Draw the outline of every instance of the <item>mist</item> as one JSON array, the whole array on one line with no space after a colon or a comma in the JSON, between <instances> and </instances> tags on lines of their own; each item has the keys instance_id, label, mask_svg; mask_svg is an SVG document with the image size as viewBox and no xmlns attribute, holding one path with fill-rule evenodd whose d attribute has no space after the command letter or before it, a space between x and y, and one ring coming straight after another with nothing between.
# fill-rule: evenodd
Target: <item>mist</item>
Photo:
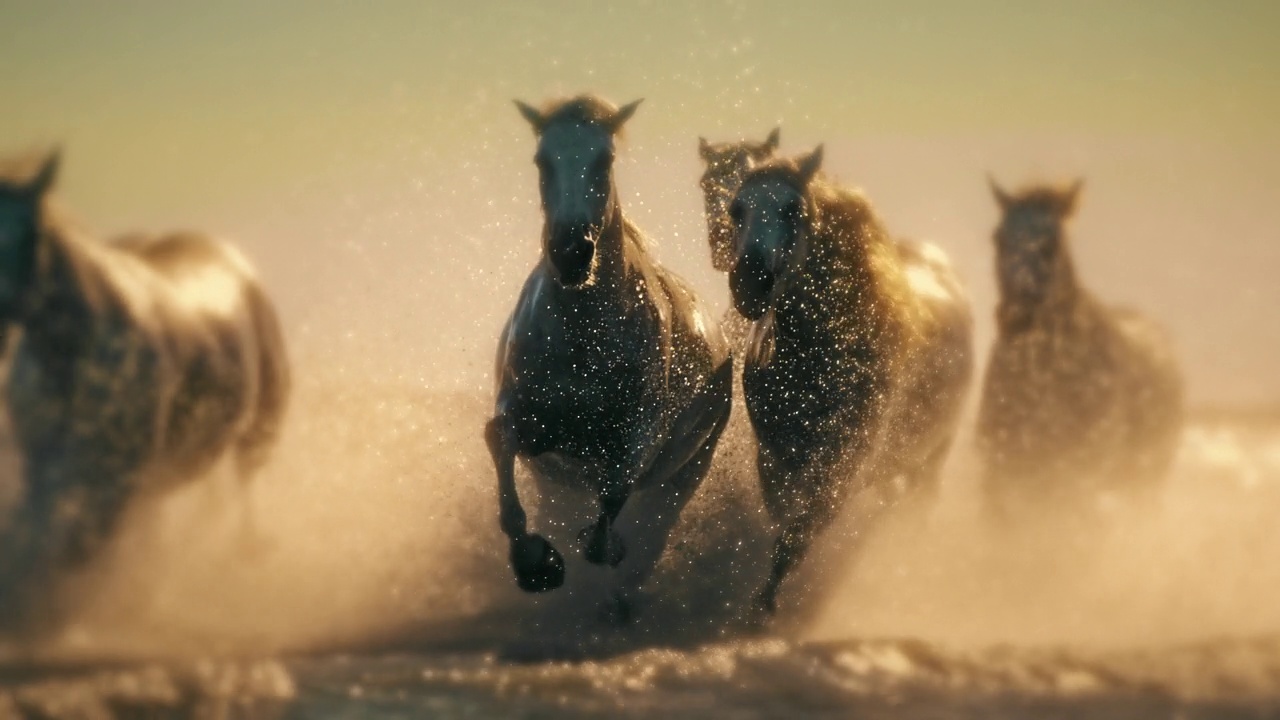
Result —
<instances>
[{"instance_id":1,"label":"mist","mask_svg":"<svg viewBox=\"0 0 1280 720\"><path fill-rule=\"evenodd\" d=\"M1270 407L1280 400L1280 325L1269 318L1280 299L1280 161L1280 57L1263 28L1276 27L1276 9L1265 2L1212 14L1196 3L1032 9L990 1L966 11L911 4L900 12L817 4L793 12L746 1L643 8L560 6L556 12L482 4L449 13L416 4L358 9L338 4L227 4L179 12L158 1L111 8L0 9L0 65L0 95L10 100L0 130L14 151L48 142L65 145L63 197L82 222L105 238L132 229L200 228L238 242L255 263L282 312L299 383L281 448L251 494L270 524L265 555L247 559L234 552L239 492L225 472L143 512L100 567L73 581L85 600L80 619L58 648L95 653L271 652L442 630L495 615L528 619L554 602L520 596L510 578L496 521L495 479L479 431L488 417L495 338L537 253L540 224L532 136L510 102L592 90L620 103L645 96L621 149L617 174L624 211L654 239L659 260L690 280L719 313L727 307L726 281L709 267L696 141L761 137L780 124L784 154L826 143L828 173L865 191L893 232L934 242L950 255L972 294L980 362L993 336L992 230L997 218L986 174L1006 184L1085 177L1085 189L1071 237L1082 280L1106 300L1138 306L1173 331L1194 407ZM1263 434L1250 446L1206 424L1190 426L1162 507L1096 538L1045 530L1012 537L988 529L976 508L974 464L965 444L949 466L939 507L904 513L868 536L855 561L825 560L825 602L796 632L815 639L889 635L964 644L1081 642L1124 645L1280 632L1274 510L1280 506L1280 438ZM769 539L738 407L735 433L676 534L686 544L665 560L654 583L679 601L741 603Z\"/></svg>"}]
</instances>

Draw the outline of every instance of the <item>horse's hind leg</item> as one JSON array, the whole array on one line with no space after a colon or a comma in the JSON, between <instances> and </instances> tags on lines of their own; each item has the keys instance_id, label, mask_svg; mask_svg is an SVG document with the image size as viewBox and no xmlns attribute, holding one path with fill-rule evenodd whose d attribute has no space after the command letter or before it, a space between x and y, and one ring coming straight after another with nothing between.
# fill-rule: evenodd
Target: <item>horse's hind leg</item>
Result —
<instances>
[{"instance_id":1,"label":"horse's hind leg","mask_svg":"<svg viewBox=\"0 0 1280 720\"><path fill-rule=\"evenodd\" d=\"M239 535L239 548L244 555L252 557L262 555L270 546L263 532L261 523L258 516L257 502L253 494L254 480L260 470L260 462L255 457L257 453L239 446L236 450L235 465L236 482L238 486L240 507Z\"/></svg>"},{"instance_id":2,"label":"horse's hind leg","mask_svg":"<svg viewBox=\"0 0 1280 720\"><path fill-rule=\"evenodd\" d=\"M247 290L254 334L258 345L256 367L246 368L246 373L256 376L255 390L251 396L253 415L251 423L234 447L236 471L240 487L243 506L241 529L242 547L251 554L259 553L266 545L257 516L251 485L278 442L292 387L292 378L287 354L277 316L269 300L259 287L252 285Z\"/></svg>"}]
</instances>

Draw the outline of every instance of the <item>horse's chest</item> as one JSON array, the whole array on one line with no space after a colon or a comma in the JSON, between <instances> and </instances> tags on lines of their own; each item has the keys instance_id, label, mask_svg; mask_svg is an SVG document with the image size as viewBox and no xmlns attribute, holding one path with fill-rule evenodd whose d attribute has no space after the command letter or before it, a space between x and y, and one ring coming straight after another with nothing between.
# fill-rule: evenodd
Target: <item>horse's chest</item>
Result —
<instances>
[{"instance_id":1,"label":"horse's chest","mask_svg":"<svg viewBox=\"0 0 1280 720\"><path fill-rule=\"evenodd\" d=\"M653 344L644 342L635 335L618 337L587 335L568 342L544 345L523 353L523 359L532 361L522 367L514 390L517 430L527 453L533 455L557 451L576 458L602 460L620 459L634 449L636 436L652 426L662 409L657 407L662 373L661 354Z\"/></svg>"},{"instance_id":2,"label":"horse's chest","mask_svg":"<svg viewBox=\"0 0 1280 720\"><path fill-rule=\"evenodd\" d=\"M1110 353L1105 345L1071 337L1028 337L1000 341L995 350L984 398L987 432L1003 439L1006 452L1019 447L1032 457L1047 452L1066 452L1075 447L1097 447L1100 435L1108 434L1109 416L1114 412L1118 378Z\"/></svg>"},{"instance_id":3,"label":"horse's chest","mask_svg":"<svg viewBox=\"0 0 1280 720\"><path fill-rule=\"evenodd\" d=\"M882 405L884 385L875 371L875 360L855 347L827 347L820 344L797 343L769 335L755 338L749 351L743 374L743 391L751 421L761 442L768 444L776 453L800 465L817 450L839 450L836 445L858 432L869 432L876 419L876 410Z\"/></svg>"}]
</instances>

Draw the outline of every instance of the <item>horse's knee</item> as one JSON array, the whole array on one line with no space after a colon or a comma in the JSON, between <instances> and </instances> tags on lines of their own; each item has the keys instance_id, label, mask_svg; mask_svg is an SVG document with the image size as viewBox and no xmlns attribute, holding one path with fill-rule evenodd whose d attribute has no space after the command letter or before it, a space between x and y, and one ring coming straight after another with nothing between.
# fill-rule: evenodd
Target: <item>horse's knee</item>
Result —
<instances>
[{"instance_id":1,"label":"horse's knee","mask_svg":"<svg viewBox=\"0 0 1280 720\"><path fill-rule=\"evenodd\" d=\"M491 455L496 456L508 451L508 447L505 417L500 415L492 418L485 424L484 434L487 447Z\"/></svg>"}]
</instances>

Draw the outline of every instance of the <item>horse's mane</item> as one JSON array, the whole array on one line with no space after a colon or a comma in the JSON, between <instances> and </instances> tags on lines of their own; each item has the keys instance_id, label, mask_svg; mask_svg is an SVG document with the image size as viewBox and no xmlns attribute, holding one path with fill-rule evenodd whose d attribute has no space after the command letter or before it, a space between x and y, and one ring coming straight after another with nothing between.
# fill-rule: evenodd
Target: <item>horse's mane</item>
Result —
<instances>
[{"instance_id":1,"label":"horse's mane","mask_svg":"<svg viewBox=\"0 0 1280 720\"><path fill-rule=\"evenodd\" d=\"M872 288L870 293L861 292L844 283L838 284L851 293L849 302L872 303L885 318L896 315L898 322L889 321L889 325L905 329L909 334L920 326L919 303L911 291L901 253L895 240L888 232L883 222L861 190L843 186L820 173L805 185L797 162L790 158L775 158L758 165L748 174L748 179L773 178L802 189L818 211L816 233L810 242L810 262L817 262L829 268L843 265L842 273L859 268L864 271L862 280Z\"/></svg>"},{"instance_id":2,"label":"horse's mane","mask_svg":"<svg viewBox=\"0 0 1280 720\"><path fill-rule=\"evenodd\" d=\"M767 140L744 139L737 141L728 141L712 142L707 144L708 151L719 158L733 157L739 153L743 153L752 158L762 158L767 156L770 147Z\"/></svg>"},{"instance_id":3,"label":"horse's mane","mask_svg":"<svg viewBox=\"0 0 1280 720\"><path fill-rule=\"evenodd\" d=\"M39 232L41 237L36 259L36 287L43 288L35 302L65 301L69 292L86 307L101 307L103 303L125 302L122 282L128 282L119 274L125 269L106 256L113 252L112 245L92 236L81 222L54 196L47 196L43 199ZM61 301L53 299L55 295L62 297Z\"/></svg>"},{"instance_id":4,"label":"horse's mane","mask_svg":"<svg viewBox=\"0 0 1280 720\"><path fill-rule=\"evenodd\" d=\"M1033 207L1051 211L1060 210L1069 204L1073 194L1073 184L1065 182L1050 183L1046 182L1025 184L1012 192L1008 193L1008 198L1011 205L1026 207Z\"/></svg>"},{"instance_id":5,"label":"horse's mane","mask_svg":"<svg viewBox=\"0 0 1280 720\"><path fill-rule=\"evenodd\" d=\"M656 247L655 243L645 234L641 228L632 221L619 208L619 211L622 215L624 237L629 238L632 242L633 246L647 258L652 260L654 251Z\"/></svg>"},{"instance_id":6,"label":"horse's mane","mask_svg":"<svg viewBox=\"0 0 1280 720\"><path fill-rule=\"evenodd\" d=\"M545 103L540 110L545 124L563 120L579 123L596 124L605 124L617 114L619 108L609 101L596 95L589 93L572 97L552 99Z\"/></svg>"},{"instance_id":7,"label":"horse's mane","mask_svg":"<svg viewBox=\"0 0 1280 720\"><path fill-rule=\"evenodd\" d=\"M886 263L896 268L897 249L879 216L861 190L843 186L820 173L805 185L797 162L793 158L778 157L765 161L752 169L744 182L759 179L777 179L805 193L815 205L819 215L816 241L825 245L835 245L845 252L855 251L865 253L868 261L877 266Z\"/></svg>"}]
</instances>

